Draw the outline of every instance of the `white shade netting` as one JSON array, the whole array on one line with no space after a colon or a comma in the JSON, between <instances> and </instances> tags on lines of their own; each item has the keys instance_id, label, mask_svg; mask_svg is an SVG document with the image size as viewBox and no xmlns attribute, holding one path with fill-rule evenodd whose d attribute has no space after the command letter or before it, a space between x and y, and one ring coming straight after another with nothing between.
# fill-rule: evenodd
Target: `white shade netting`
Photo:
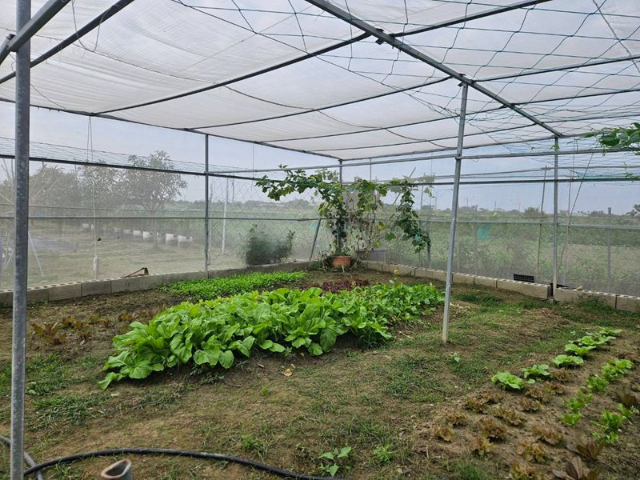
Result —
<instances>
[{"instance_id":1,"label":"white shade netting","mask_svg":"<svg viewBox=\"0 0 640 480\"><path fill-rule=\"evenodd\" d=\"M472 147L586 134L594 129L626 125L637 111L640 89L640 3L626 0L558 0L530 2L511 0L434 0L430 1L342 0L327 3L342 10L414 48L419 54L414 56L365 33L363 29L305 1L173 0L135 0L82 38L32 69L32 105L191 131L335 157L344 160L437 151L455 147L462 99L459 74L473 81L469 90L465 146ZM115 4L114 0L77 0L64 7L32 40L32 59L36 59ZM11 55L0 67L0 100L14 101L14 61ZM15 0L0 4L0 35L15 32ZM494 95L493 99L476 89L476 85ZM35 1L34 12L45 2Z\"/></svg>"}]
</instances>

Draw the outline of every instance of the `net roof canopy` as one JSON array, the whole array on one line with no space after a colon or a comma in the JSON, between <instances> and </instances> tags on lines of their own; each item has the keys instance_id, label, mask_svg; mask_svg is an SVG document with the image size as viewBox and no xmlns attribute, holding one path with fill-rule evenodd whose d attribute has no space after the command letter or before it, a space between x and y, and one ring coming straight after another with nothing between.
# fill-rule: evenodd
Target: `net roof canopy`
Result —
<instances>
[{"instance_id":1,"label":"net roof canopy","mask_svg":"<svg viewBox=\"0 0 640 480\"><path fill-rule=\"evenodd\" d=\"M469 85L464 146L471 147L581 135L597 129L627 125L638 115L640 98L640 2L626 0L272 0L77 0L69 2L32 40L32 61L71 38L71 44L32 68L31 104L35 106L197 132L349 160L426 153L456 148L463 82ZM15 85L13 56L0 65L0 100L13 102ZM0 36L15 32L15 0L0 2ZM84 27L97 19L96 27L78 39ZM34 13L45 1L34 0Z\"/></svg>"}]
</instances>

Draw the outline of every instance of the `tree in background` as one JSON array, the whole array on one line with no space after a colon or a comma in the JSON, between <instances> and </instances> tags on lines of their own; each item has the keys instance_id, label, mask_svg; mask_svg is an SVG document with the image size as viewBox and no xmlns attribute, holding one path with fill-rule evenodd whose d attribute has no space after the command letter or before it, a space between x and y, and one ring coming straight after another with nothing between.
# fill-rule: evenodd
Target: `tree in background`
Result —
<instances>
[{"instance_id":1,"label":"tree in background","mask_svg":"<svg viewBox=\"0 0 640 480\"><path fill-rule=\"evenodd\" d=\"M78 205L81 197L75 172L65 170L59 166L42 163L40 168L33 169L30 178L30 188L29 193L31 206L36 208L41 206L54 207L69 207ZM13 162L2 162L1 167L6 178L0 184L0 202L3 206L2 211L12 215L14 200L14 179ZM51 215L57 213L50 209L40 210L40 214Z\"/></svg>"},{"instance_id":2,"label":"tree in background","mask_svg":"<svg viewBox=\"0 0 640 480\"><path fill-rule=\"evenodd\" d=\"M130 156L129 161L132 166L157 169L162 171L156 171L129 169L120 172L117 189L121 198L127 203L142 207L149 216L154 216L167 204L177 199L181 190L187 187L187 182L178 174L167 173L174 169L173 162L165 151L157 151L147 157Z\"/></svg>"},{"instance_id":3,"label":"tree in background","mask_svg":"<svg viewBox=\"0 0 640 480\"><path fill-rule=\"evenodd\" d=\"M120 170L105 167L95 166L84 166L78 172L77 179L81 195L81 205L86 208L91 209L95 208L101 211L104 209L117 210L122 204L122 199L119 193L118 188Z\"/></svg>"},{"instance_id":4,"label":"tree in background","mask_svg":"<svg viewBox=\"0 0 640 480\"><path fill-rule=\"evenodd\" d=\"M544 217L544 213L541 213L539 209L535 207L528 207L525 209L523 214L525 218L532 219L539 219Z\"/></svg>"}]
</instances>

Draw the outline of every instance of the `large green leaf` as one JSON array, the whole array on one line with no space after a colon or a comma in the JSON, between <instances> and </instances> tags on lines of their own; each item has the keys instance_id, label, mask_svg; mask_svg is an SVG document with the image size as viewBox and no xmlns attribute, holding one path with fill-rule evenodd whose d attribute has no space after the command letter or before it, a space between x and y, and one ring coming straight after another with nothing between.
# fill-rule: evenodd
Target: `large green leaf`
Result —
<instances>
[{"instance_id":1,"label":"large green leaf","mask_svg":"<svg viewBox=\"0 0 640 480\"><path fill-rule=\"evenodd\" d=\"M313 342L308 346L308 350L311 355L316 355L314 356L320 355L324 352L323 351L322 347L318 344L319 343Z\"/></svg>"},{"instance_id":2,"label":"large green leaf","mask_svg":"<svg viewBox=\"0 0 640 480\"><path fill-rule=\"evenodd\" d=\"M154 367L150 364L146 362L139 362L133 366L130 371L129 377L133 379L142 379L146 378L154 371Z\"/></svg>"},{"instance_id":3,"label":"large green leaf","mask_svg":"<svg viewBox=\"0 0 640 480\"><path fill-rule=\"evenodd\" d=\"M226 350L220 354L219 362L221 366L227 369L231 367L233 365L234 359L234 355L232 351L230 350Z\"/></svg>"},{"instance_id":4,"label":"large green leaf","mask_svg":"<svg viewBox=\"0 0 640 480\"><path fill-rule=\"evenodd\" d=\"M215 367L220 359L220 347L216 345L212 346L206 345L204 350L197 350L193 355L193 361L198 365L208 364L213 367Z\"/></svg>"},{"instance_id":5,"label":"large green leaf","mask_svg":"<svg viewBox=\"0 0 640 480\"><path fill-rule=\"evenodd\" d=\"M181 363L186 363L191 359L192 353L192 349L189 341L189 344L185 343L185 336L182 334L178 334L170 341L170 348L172 353L174 353Z\"/></svg>"},{"instance_id":6,"label":"large green leaf","mask_svg":"<svg viewBox=\"0 0 640 480\"><path fill-rule=\"evenodd\" d=\"M335 344L337 337L336 331L332 328L325 328L320 334L319 343L323 351L328 352L332 349Z\"/></svg>"}]
</instances>

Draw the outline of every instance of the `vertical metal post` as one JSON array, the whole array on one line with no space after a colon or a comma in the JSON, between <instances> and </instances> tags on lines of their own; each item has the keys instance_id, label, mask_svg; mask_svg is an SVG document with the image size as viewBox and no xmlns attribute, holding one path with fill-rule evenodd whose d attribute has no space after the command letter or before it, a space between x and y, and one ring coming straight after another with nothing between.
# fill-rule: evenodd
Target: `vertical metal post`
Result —
<instances>
[{"instance_id":1,"label":"vertical metal post","mask_svg":"<svg viewBox=\"0 0 640 480\"><path fill-rule=\"evenodd\" d=\"M229 180L227 177L226 182L225 193L225 197L223 207L223 217L222 230L221 249L221 253L225 254L226 246L226 232L227 218L227 214L229 195Z\"/></svg>"},{"instance_id":2,"label":"vertical metal post","mask_svg":"<svg viewBox=\"0 0 640 480\"><path fill-rule=\"evenodd\" d=\"M455 170L452 206L447 267L446 280L445 302L443 319L442 340L445 344L448 340L451 292L453 277L453 266L456 228L457 223L459 188L461 169L461 159L463 146L467 104L468 84L462 85L462 96L456 154L455 163Z\"/></svg>"},{"instance_id":3,"label":"vertical metal post","mask_svg":"<svg viewBox=\"0 0 640 480\"><path fill-rule=\"evenodd\" d=\"M611 227L611 219L612 215L611 212L612 210L610 206L608 209L607 224L607 292L611 292Z\"/></svg>"},{"instance_id":4,"label":"vertical metal post","mask_svg":"<svg viewBox=\"0 0 640 480\"><path fill-rule=\"evenodd\" d=\"M314 237L309 257L309 261L312 261L316 246L319 232L322 220L323 219L319 219L315 230Z\"/></svg>"},{"instance_id":5,"label":"vertical metal post","mask_svg":"<svg viewBox=\"0 0 640 480\"><path fill-rule=\"evenodd\" d=\"M424 186L419 186L420 192L420 198L418 214L418 224L421 231L422 231L423 227L422 222L420 219L422 215L423 204ZM418 267L422 267L423 265L422 256L422 252L418 252Z\"/></svg>"},{"instance_id":6,"label":"vertical metal post","mask_svg":"<svg viewBox=\"0 0 640 480\"><path fill-rule=\"evenodd\" d=\"M553 279L552 292L554 297L557 288L558 280L558 197L559 193L558 174L558 158L559 142L558 137L554 137L554 199L553 222Z\"/></svg>"},{"instance_id":7,"label":"vertical metal post","mask_svg":"<svg viewBox=\"0 0 640 480\"><path fill-rule=\"evenodd\" d=\"M209 191L209 141L208 134L205 134L205 183L205 219L204 223L205 235L204 255L205 261L205 271L208 271L209 263L210 236L209 219L209 208L210 204Z\"/></svg>"},{"instance_id":8,"label":"vertical metal post","mask_svg":"<svg viewBox=\"0 0 640 480\"><path fill-rule=\"evenodd\" d=\"M474 221L473 225L474 243L474 275L478 276L478 220L477 204L474 210Z\"/></svg>"},{"instance_id":9,"label":"vertical metal post","mask_svg":"<svg viewBox=\"0 0 640 480\"><path fill-rule=\"evenodd\" d=\"M337 251L335 253L338 255L344 255L342 241L342 234L344 226L343 223L343 219L339 218L337 221L337 238L336 247ZM341 185L343 182L343 161L339 159L339 181Z\"/></svg>"},{"instance_id":10,"label":"vertical metal post","mask_svg":"<svg viewBox=\"0 0 640 480\"><path fill-rule=\"evenodd\" d=\"M543 222L544 212L544 208L545 192L547 171L545 167L542 188L542 194L540 211L539 224L537 253L536 270L536 278L539 283L540 281L540 267L541 245L541 241Z\"/></svg>"},{"instance_id":11,"label":"vertical metal post","mask_svg":"<svg viewBox=\"0 0 640 480\"><path fill-rule=\"evenodd\" d=\"M567 283L566 279L567 275L568 265L568 254L566 254L570 239L570 229L572 217L571 196L572 186L572 182L568 182L568 186L567 209L567 215L566 228L563 248L560 255L562 263L563 272L563 278L562 283L565 284ZM574 177L571 174L570 177Z\"/></svg>"},{"instance_id":12,"label":"vertical metal post","mask_svg":"<svg viewBox=\"0 0 640 480\"><path fill-rule=\"evenodd\" d=\"M21 46L16 55L15 108L15 210L14 218L15 238L13 305L12 360L11 422L10 480L23 480L24 442L24 415L26 368L26 338L29 228L28 222L29 210L29 160L30 126L30 40ZM31 15L31 0L17 0L16 5L16 28L18 32L29 22Z\"/></svg>"}]
</instances>

